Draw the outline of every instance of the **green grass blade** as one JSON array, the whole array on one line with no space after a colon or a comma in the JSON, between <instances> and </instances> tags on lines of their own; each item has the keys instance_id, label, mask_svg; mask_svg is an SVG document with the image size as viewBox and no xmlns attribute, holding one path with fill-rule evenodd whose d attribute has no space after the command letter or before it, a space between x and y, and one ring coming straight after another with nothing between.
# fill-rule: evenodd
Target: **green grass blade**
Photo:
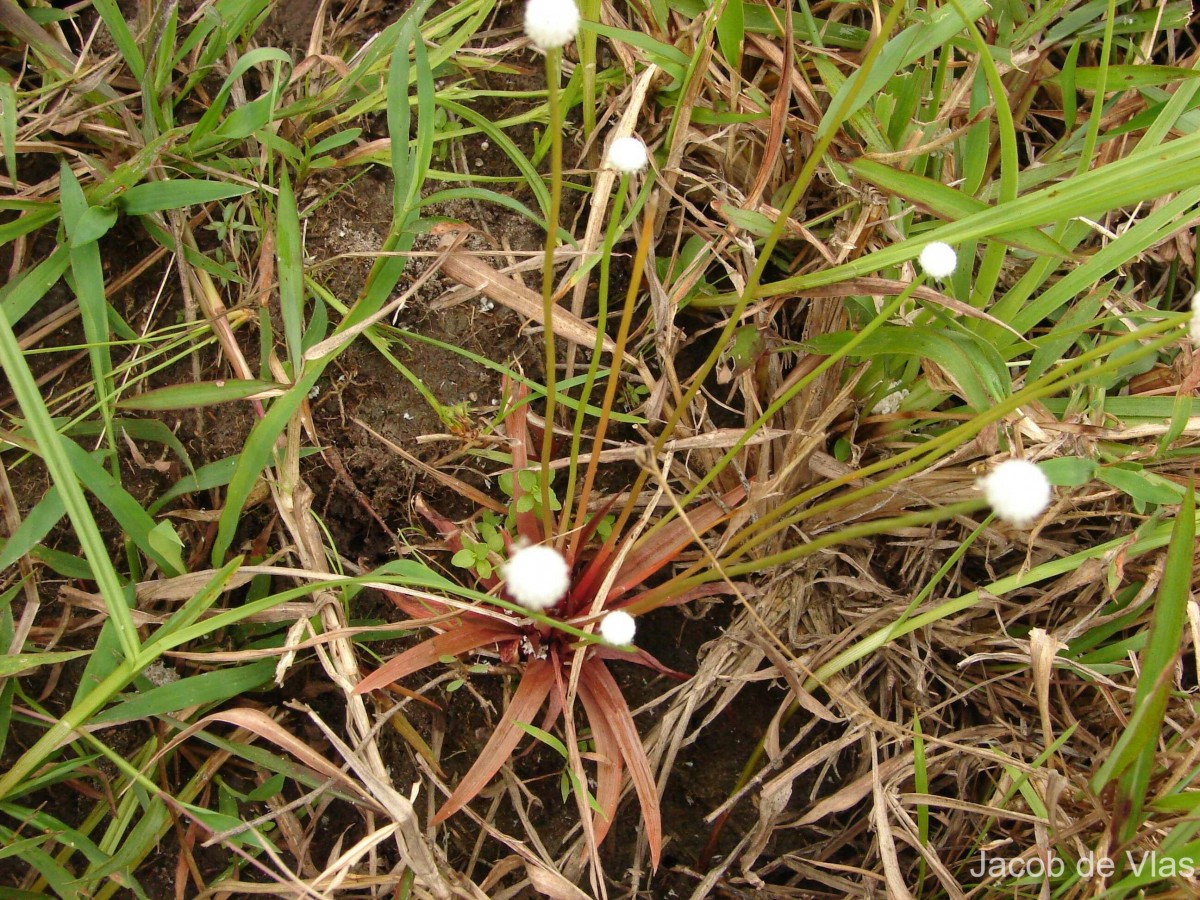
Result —
<instances>
[{"instance_id":1,"label":"green grass blade","mask_svg":"<svg viewBox=\"0 0 1200 900\"><path fill-rule=\"evenodd\" d=\"M16 530L6 539L0 552L0 571L7 569L28 553L43 539L65 514L65 507L57 488L52 487L40 501L24 516Z\"/></svg>"},{"instance_id":2,"label":"green grass blade","mask_svg":"<svg viewBox=\"0 0 1200 900\"><path fill-rule=\"evenodd\" d=\"M19 184L17 166L16 139L18 116L18 105L15 91L11 83L4 81L0 83L0 141L3 145L5 161L10 182L15 191Z\"/></svg>"},{"instance_id":3,"label":"green grass blade","mask_svg":"<svg viewBox=\"0 0 1200 900\"><path fill-rule=\"evenodd\" d=\"M302 364L302 354L304 290L303 256L299 217L290 178L285 165L281 163L281 174L277 207L277 233L276 246L281 313L289 365L294 377Z\"/></svg>"},{"instance_id":4,"label":"green grass blade","mask_svg":"<svg viewBox=\"0 0 1200 900\"><path fill-rule=\"evenodd\" d=\"M236 198L249 194L253 188L217 181L181 179L168 179L134 185L121 195L119 205L127 215L143 215Z\"/></svg>"},{"instance_id":5,"label":"green grass blade","mask_svg":"<svg viewBox=\"0 0 1200 900\"><path fill-rule=\"evenodd\" d=\"M285 387L274 381L228 379L230 380L173 385L117 401L116 408L141 411L161 411L197 408L244 400L254 397L262 398L278 396L285 392Z\"/></svg>"},{"instance_id":6,"label":"green grass blade","mask_svg":"<svg viewBox=\"0 0 1200 900\"><path fill-rule=\"evenodd\" d=\"M218 703L240 694L255 690L272 680L276 664L274 660L267 659L244 666L214 670L133 694L129 698L106 709L92 718L91 723L107 724L151 718L190 707Z\"/></svg>"},{"instance_id":7,"label":"green grass blade","mask_svg":"<svg viewBox=\"0 0 1200 900\"><path fill-rule=\"evenodd\" d=\"M0 315L0 361L53 481L61 493L63 502L85 556L90 565L110 618L114 623L125 659L132 659L138 654L139 644L137 633L120 580L112 564L106 544L92 515L68 455L67 440L57 433L31 372L23 357L15 335L6 317Z\"/></svg>"},{"instance_id":8,"label":"green grass blade","mask_svg":"<svg viewBox=\"0 0 1200 900\"><path fill-rule=\"evenodd\" d=\"M1148 784L1154 765L1161 728L1172 686L1175 661L1180 651L1190 593L1196 527L1194 490L1188 489L1185 493L1172 529L1163 576L1157 592L1147 642L1141 657L1141 666L1128 724L1113 749L1091 780L1091 787L1097 793L1116 778L1121 778L1119 791L1128 804L1130 815L1124 824L1123 835L1137 830Z\"/></svg>"},{"instance_id":9,"label":"green grass blade","mask_svg":"<svg viewBox=\"0 0 1200 900\"><path fill-rule=\"evenodd\" d=\"M182 574L183 567L177 551L173 557L163 553L161 546L157 546L151 535L157 524L111 474L84 449L72 441L64 440L63 446L76 474L88 489L113 516L123 531L137 546L140 550L167 574L172 576Z\"/></svg>"}]
</instances>

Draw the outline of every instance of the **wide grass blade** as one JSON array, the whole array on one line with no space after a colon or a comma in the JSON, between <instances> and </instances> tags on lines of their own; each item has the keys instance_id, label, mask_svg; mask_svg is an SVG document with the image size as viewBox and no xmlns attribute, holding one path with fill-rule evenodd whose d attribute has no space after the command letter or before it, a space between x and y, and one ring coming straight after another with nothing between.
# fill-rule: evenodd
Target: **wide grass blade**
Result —
<instances>
[{"instance_id":1,"label":"wide grass blade","mask_svg":"<svg viewBox=\"0 0 1200 900\"><path fill-rule=\"evenodd\" d=\"M294 375L299 372L302 361L304 282L302 242L299 217L291 180L284 165L282 169L277 206L277 228L276 243L280 304L289 364Z\"/></svg>"},{"instance_id":2,"label":"wide grass blade","mask_svg":"<svg viewBox=\"0 0 1200 900\"><path fill-rule=\"evenodd\" d=\"M128 215L144 215L241 197L250 192L253 188L218 181L177 179L167 179L134 185L120 196L119 206Z\"/></svg>"},{"instance_id":3,"label":"wide grass blade","mask_svg":"<svg viewBox=\"0 0 1200 900\"><path fill-rule=\"evenodd\" d=\"M197 408L255 398L262 399L279 396L284 393L284 389L278 382L250 379L244 380L231 379L219 381L173 385L123 399L116 404L118 408L142 411L161 411Z\"/></svg>"}]
</instances>

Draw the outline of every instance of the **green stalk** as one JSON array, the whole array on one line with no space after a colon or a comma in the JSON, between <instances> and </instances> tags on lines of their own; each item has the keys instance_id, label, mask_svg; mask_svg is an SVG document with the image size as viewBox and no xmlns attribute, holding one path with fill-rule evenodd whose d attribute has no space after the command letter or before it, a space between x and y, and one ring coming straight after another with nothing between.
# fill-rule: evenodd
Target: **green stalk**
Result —
<instances>
[{"instance_id":1,"label":"green stalk","mask_svg":"<svg viewBox=\"0 0 1200 900\"><path fill-rule=\"evenodd\" d=\"M643 223L621 320L619 324L613 355L613 363L608 376L604 398L593 442L593 451L587 469L572 537L573 547L578 539L586 513L586 501L591 492L620 375L620 365L623 360L637 294L640 288L641 275L646 264L656 212L653 202L644 211ZM605 557L610 554L618 536L622 534L634 506L632 499L638 496L641 481L630 495L631 499L625 506L598 556Z\"/></svg>"},{"instance_id":2,"label":"green stalk","mask_svg":"<svg viewBox=\"0 0 1200 900\"><path fill-rule=\"evenodd\" d=\"M86 694L83 699L64 714L30 749L26 751L0 779L0 797L8 796L45 759L65 742L69 742L74 739L76 730L82 727L140 672L159 653L151 653L149 659L140 659L135 655L124 660L99 684Z\"/></svg>"},{"instance_id":3,"label":"green stalk","mask_svg":"<svg viewBox=\"0 0 1200 900\"><path fill-rule=\"evenodd\" d=\"M855 539L883 534L899 529L931 524L979 511L987 504L982 497L942 507L930 508L895 517L867 522L830 532L810 541L765 557L734 565L722 565L690 578L673 579L662 587L648 592L639 599L621 607L632 615L640 615L658 607L664 598L663 588L671 588L664 596L677 596L687 589L716 580L730 579L767 570L773 567L789 564L827 548Z\"/></svg>"},{"instance_id":4,"label":"green stalk","mask_svg":"<svg viewBox=\"0 0 1200 900\"><path fill-rule=\"evenodd\" d=\"M905 7L904 3L898 2L893 5L879 33L875 35L852 82L852 88L842 94L836 106L823 119L814 148L793 185L759 254L758 260L710 353L694 375L691 384L672 413L651 449L651 458L656 460L724 351L761 282L762 277L778 242L781 238L791 213L805 192L844 121L850 113L859 90ZM616 536L620 534L632 511L631 505L623 511L609 539L599 553L602 558L610 553ZM644 468L635 479L630 495L636 498L643 488L649 474Z\"/></svg>"},{"instance_id":5,"label":"green stalk","mask_svg":"<svg viewBox=\"0 0 1200 900\"><path fill-rule=\"evenodd\" d=\"M577 464L586 410L595 382L599 367L608 314L608 297L611 263L611 254L618 235L621 216L628 193L629 176L621 175L616 199L610 212L610 217L601 251L598 293L598 307L596 325L596 338L593 349L593 354L586 375L573 428L571 449L569 457L568 480L563 501L559 531L560 535L565 531L573 502L578 470ZM585 492L580 498L581 511L586 508L588 497ZM614 357L614 370L619 364L619 357Z\"/></svg>"},{"instance_id":6,"label":"green stalk","mask_svg":"<svg viewBox=\"0 0 1200 900\"><path fill-rule=\"evenodd\" d=\"M66 440L56 430L34 378L26 362L7 316L0 314L0 361L53 481L58 488L71 523L91 569L109 616L114 624L124 660L134 660L139 654L139 638L123 587L110 558L106 544L96 524L62 442ZM12 785L11 771L2 783Z\"/></svg>"},{"instance_id":7,"label":"green stalk","mask_svg":"<svg viewBox=\"0 0 1200 900\"><path fill-rule=\"evenodd\" d=\"M582 78L583 97L582 108L584 138L590 138L596 127L596 84L597 66L596 62L597 46L597 33L590 29L582 29L577 41L583 73ZM592 22L600 22L600 0L582 0L580 7L582 20ZM563 504L565 510L570 504Z\"/></svg>"},{"instance_id":8,"label":"green stalk","mask_svg":"<svg viewBox=\"0 0 1200 900\"><path fill-rule=\"evenodd\" d=\"M546 396L545 419L541 452L540 498L544 536L549 539L553 532L553 515L550 502L551 461L556 400L556 352L553 328L554 298L554 268L553 261L560 215L562 184L562 117L559 99L559 71L561 67L561 49L553 49L546 52L546 73L551 145L551 191L542 278Z\"/></svg>"},{"instance_id":9,"label":"green stalk","mask_svg":"<svg viewBox=\"0 0 1200 900\"><path fill-rule=\"evenodd\" d=\"M656 440L653 449L653 457L658 456L727 346L747 307L753 299L774 251L786 228L787 220L805 192L843 123L848 116L860 89L906 5L898 0L891 9L879 32L875 35L853 80L853 87L844 93L835 107L823 118L813 150L807 159L780 210L779 214L758 255L757 262L709 355L693 377L692 382ZM640 491L640 483L633 495ZM639 480L644 484L644 474Z\"/></svg>"},{"instance_id":10,"label":"green stalk","mask_svg":"<svg viewBox=\"0 0 1200 900\"><path fill-rule=\"evenodd\" d=\"M1166 320L1137 332L1133 332L1068 362L980 416L903 453L810 489L775 508L744 530L739 543L730 549L730 559L744 555L772 536L805 520L864 498L884 489L923 469L979 433L987 422L996 421L1026 404L1119 368L1129 361L1121 359L1110 359L1094 369L1084 367L1091 359L1144 336L1176 327L1174 322ZM883 478L859 489L808 508L789 518L783 519L792 510L825 493L908 460L913 461ZM1148 345L1147 350L1157 350L1175 342L1177 338L1172 334ZM1062 378L1062 374L1075 368L1081 370Z\"/></svg>"}]
</instances>

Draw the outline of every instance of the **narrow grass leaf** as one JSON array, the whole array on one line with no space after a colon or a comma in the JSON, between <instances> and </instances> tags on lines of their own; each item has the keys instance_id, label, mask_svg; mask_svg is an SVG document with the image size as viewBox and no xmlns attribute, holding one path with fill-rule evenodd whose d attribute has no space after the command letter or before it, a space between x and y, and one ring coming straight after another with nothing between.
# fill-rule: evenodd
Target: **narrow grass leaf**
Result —
<instances>
[{"instance_id":1,"label":"narrow grass leaf","mask_svg":"<svg viewBox=\"0 0 1200 900\"><path fill-rule=\"evenodd\" d=\"M5 80L0 83L0 144L3 144L5 162L11 185L15 191L19 185L17 165L16 140L18 118L18 104L14 87L9 81Z\"/></svg>"},{"instance_id":2,"label":"narrow grass leaf","mask_svg":"<svg viewBox=\"0 0 1200 900\"><path fill-rule=\"evenodd\" d=\"M0 247L20 237L28 234L48 224L59 216L59 208L57 204L39 204L37 208L28 210L14 220L0 225Z\"/></svg>"},{"instance_id":3,"label":"narrow grass leaf","mask_svg":"<svg viewBox=\"0 0 1200 900\"><path fill-rule=\"evenodd\" d=\"M12 390L26 418L29 430L37 444L54 483L58 487L78 540L91 567L111 620L119 633L122 650L128 660L136 655L139 643L136 630L120 580L108 554L107 546L93 518L68 455L68 446L74 443L61 437L54 428L39 389L23 356L15 335L6 317L0 315L0 359Z\"/></svg>"},{"instance_id":4,"label":"narrow grass leaf","mask_svg":"<svg viewBox=\"0 0 1200 900\"><path fill-rule=\"evenodd\" d=\"M3 543L0 553L0 571L5 570L17 563L21 557L27 554L43 539L65 514L65 506L57 488L51 487L39 502L27 513L22 517L19 525Z\"/></svg>"},{"instance_id":5,"label":"narrow grass leaf","mask_svg":"<svg viewBox=\"0 0 1200 900\"><path fill-rule=\"evenodd\" d=\"M253 691L272 680L276 663L269 659L238 667L220 669L185 678L131 695L128 699L109 707L91 719L92 724L108 724L146 719L192 707L222 702L236 696Z\"/></svg>"},{"instance_id":6,"label":"narrow grass leaf","mask_svg":"<svg viewBox=\"0 0 1200 900\"><path fill-rule=\"evenodd\" d=\"M282 63L290 67L292 63L291 57L282 50L270 47L262 47L248 52L238 59L203 115L193 128L188 142L193 152L206 149L219 138L215 133L220 124L230 94L234 86L250 69L273 61Z\"/></svg>"},{"instance_id":7,"label":"narrow grass leaf","mask_svg":"<svg viewBox=\"0 0 1200 900\"><path fill-rule=\"evenodd\" d=\"M716 27L717 38L722 54L732 70L738 71L741 65L742 45L745 33L745 22L743 6L743 0L726 0L726 4L720 15Z\"/></svg>"},{"instance_id":8,"label":"narrow grass leaf","mask_svg":"<svg viewBox=\"0 0 1200 900\"><path fill-rule=\"evenodd\" d=\"M282 166L277 205L277 225L276 246L281 313L289 363L294 377L302 365L302 355L304 288L303 256L299 217L294 194L286 166Z\"/></svg>"},{"instance_id":9,"label":"narrow grass leaf","mask_svg":"<svg viewBox=\"0 0 1200 900\"><path fill-rule=\"evenodd\" d=\"M11 280L0 290L0 309L12 325L16 325L47 293L58 281L70 265L71 259L69 248L59 245L46 259L31 269L24 270L18 277Z\"/></svg>"},{"instance_id":10,"label":"narrow grass leaf","mask_svg":"<svg viewBox=\"0 0 1200 900\"><path fill-rule=\"evenodd\" d=\"M1172 685L1174 661L1179 653L1186 619L1186 606L1189 600L1196 527L1194 491L1187 490L1172 527L1163 576L1157 592L1145 648L1142 654L1137 686L1131 705L1131 715L1113 750L1104 760L1090 782L1097 793L1114 779L1130 773L1122 782L1121 791L1132 808L1131 821L1135 826L1155 759L1156 748Z\"/></svg>"},{"instance_id":11,"label":"narrow grass leaf","mask_svg":"<svg viewBox=\"0 0 1200 900\"><path fill-rule=\"evenodd\" d=\"M145 643L146 648L153 648L160 653L180 644L179 634L196 622L213 604L224 590L229 581L241 566L244 558L238 557L213 574L212 578L191 598L180 607Z\"/></svg>"},{"instance_id":12,"label":"narrow grass leaf","mask_svg":"<svg viewBox=\"0 0 1200 900\"><path fill-rule=\"evenodd\" d=\"M257 480L272 459L276 441L320 375L321 367L317 365L285 394L274 402L270 408L251 430L229 483L213 546L212 558L214 566L220 567L231 545L245 505Z\"/></svg>"},{"instance_id":13,"label":"narrow grass leaf","mask_svg":"<svg viewBox=\"0 0 1200 900\"><path fill-rule=\"evenodd\" d=\"M157 389L119 400L116 408L140 411L164 411L197 408L255 398L280 397L286 390L278 382L262 380L244 380L231 379L218 381L174 385Z\"/></svg>"},{"instance_id":14,"label":"narrow grass leaf","mask_svg":"<svg viewBox=\"0 0 1200 900\"><path fill-rule=\"evenodd\" d=\"M956 221L970 215L992 209L986 203L933 179L894 168L866 158L862 158L846 164L854 174L884 191L914 203L922 210L949 221ZM997 237L1004 243L1039 254L1068 259L1071 254L1054 239L1035 228L1021 228Z\"/></svg>"},{"instance_id":15,"label":"narrow grass leaf","mask_svg":"<svg viewBox=\"0 0 1200 900\"><path fill-rule=\"evenodd\" d=\"M6 655L0 656L0 679L26 672L41 666L62 663L86 655L89 651L78 651L44 652Z\"/></svg>"},{"instance_id":16,"label":"narrow grass leaf","mask_svg":"<svg viewBox=\"0 0 1200 900\"><path fill-rule=\"evenodd\" d=\"M168 179L134 185L122 194L119 201L120 208L128 215L144 215L241 197L253 191L251 187L210 180Z\"/></svg>"},{"instance_id":17,"label":"narrow grass leaf","mask_svg":"<svg viewBox=\"0 0 1200 900\"><path fill-rule=\"evenodd\" d=\"M72 441L65 441L64 445L74 470L93 495L114 516L124 533L151 559L167 574L172 576L182 574L182 567L177 559L172 559L160 552L150 538L150 532L156 527L156 523L127 491L84 449Z\"/></svg>"}]
</instances>

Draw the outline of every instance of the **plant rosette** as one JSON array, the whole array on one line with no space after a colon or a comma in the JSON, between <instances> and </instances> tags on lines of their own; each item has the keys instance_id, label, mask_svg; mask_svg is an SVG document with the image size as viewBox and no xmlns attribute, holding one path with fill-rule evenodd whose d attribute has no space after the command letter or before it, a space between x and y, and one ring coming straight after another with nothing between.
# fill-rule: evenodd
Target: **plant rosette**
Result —
<instances>
[{"instance_id":1,"label":"plant rosette","mask_svg":"<svg viewBox=\"0 0 1200 900\"><path fill-rule=\"evenodd\" d=\"M578 697L595 742L598 765L593 826L597 844L605 838L615 817L626 767L640 803L654 867L660 860L662 836L657 790L632 713L606 663L613 660L632 662L681 681L690 676L668 668L644 650L631 645L636 620L621 609L641 599L640 586L673 561L694 539L727 519L745 494L740 487L691 511L687 521L678 518L661 527L650 541L625 548L615 533L599 543L597 529L612 502L591 516L573 547L560 554L545 537L537 510L520 501L528 492L520 478L513 478L510 517L516 532L502 531L507 560L482 572L473 569L479 588L500 601L469 606L389 590L392 601L412 619L440 619L429 627L437 633L383 664L357 685L356 694L382 688L445 659L473 652L490 653L519 672L516 690L484 749L432 820L432 825L446 820L476 796L501 769L526 733L521 724L532 724L545 709L540 728L550 730L564 713L573 666L579 665ZM517 388L506 424L515 473L528 468L532 443L524 389ZM464 527L437 513L420 496L413 501L417 512L437 530L449 551L457 553L465 548ZM663 599L654 606L676 605L729 590L717 583Z\"/></svg>"}]
</instances>

